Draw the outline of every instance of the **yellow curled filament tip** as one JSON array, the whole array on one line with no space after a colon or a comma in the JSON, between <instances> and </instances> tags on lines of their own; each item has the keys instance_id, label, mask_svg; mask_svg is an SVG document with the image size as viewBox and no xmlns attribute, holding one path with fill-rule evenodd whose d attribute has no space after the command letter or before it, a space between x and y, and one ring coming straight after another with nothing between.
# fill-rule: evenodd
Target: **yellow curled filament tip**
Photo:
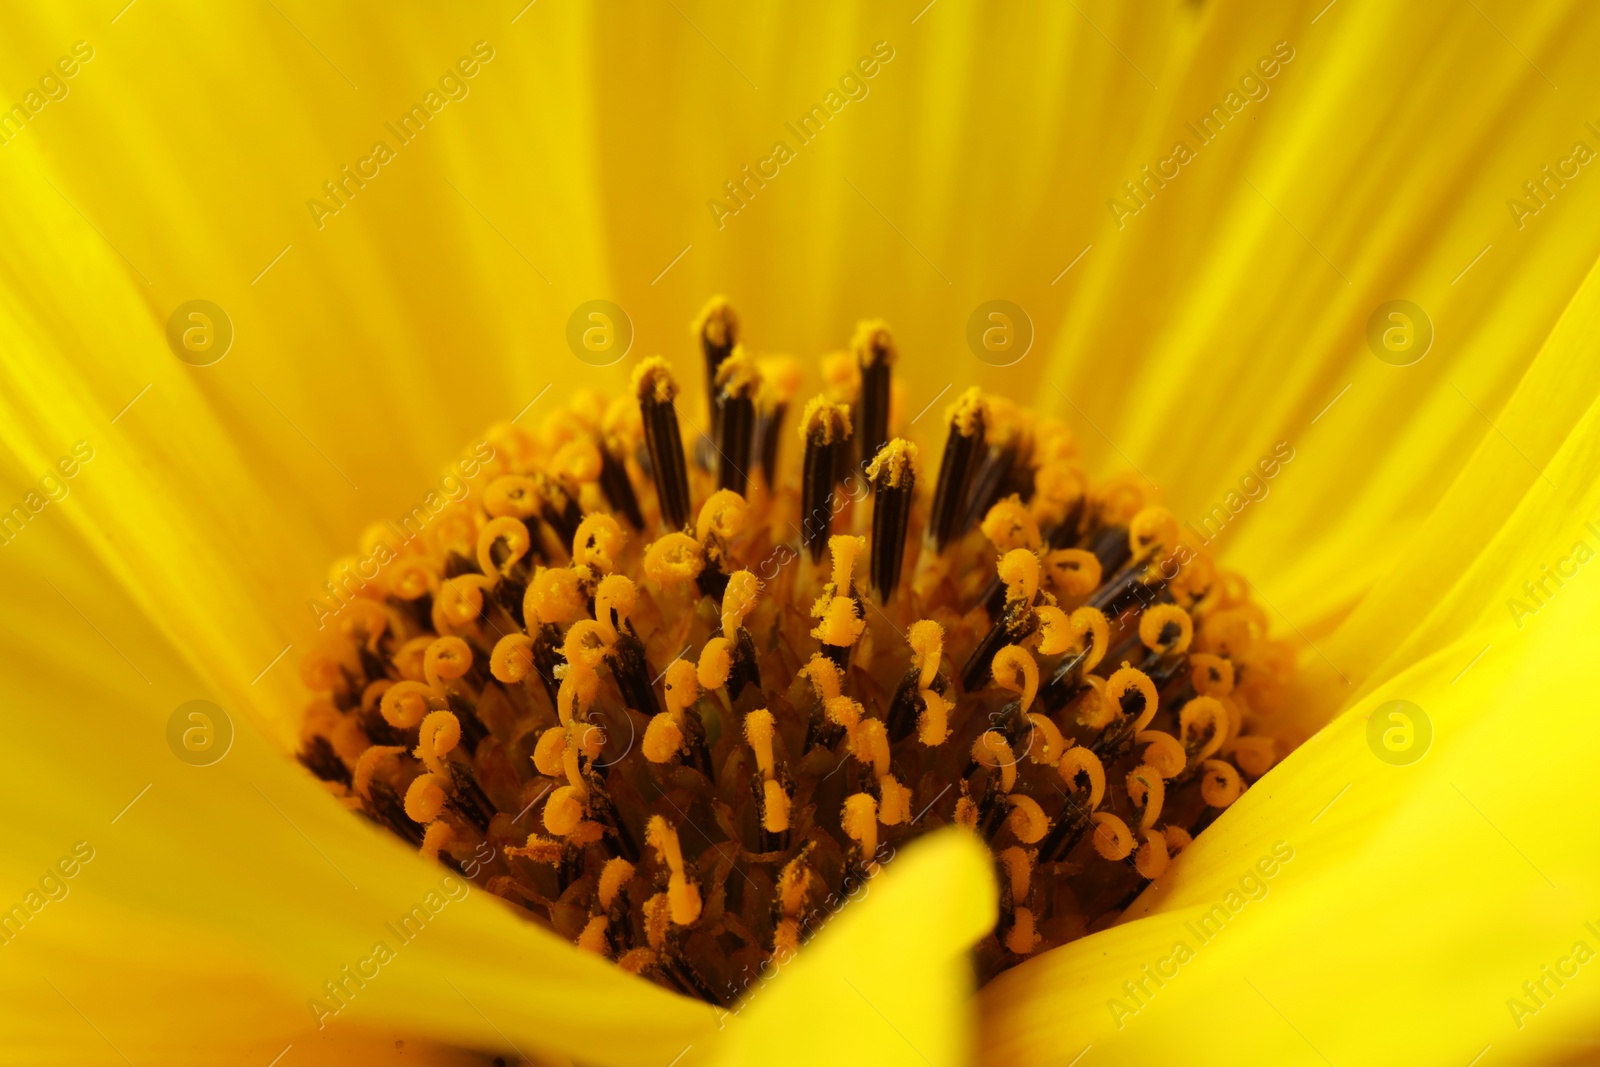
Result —
<instances>
[{"instance_id":1,"label":"yellow curled filament tip","mask_svg":"<svg viewBox=\"0 0 1600 1067\"><path fill-rule=\"evenodd\" d=\"M1038 690L1039 676L1037 663L1029 651L1015 644L1006 646L996 652L991 662L991 670L997 685L1019 695L1021 710L1025 713L1030 710Z\"/></svg>"},{"instance_id":2,"label":"yellow curled filament tip","mask_svg":"<svg viewBox=\"0 0 1600 1067\"><path fill-rule=\"evenodd\" d=\"M999 769L1001 774L1001 792L1010 794L1015 785L1017 774L1017 760L1009 743L998 730L988 730L978 736L974 741L970 754L974 761L985 767Z\"/></svg>"},{"instance_id":3,"label":"yellow curled filament tip","mask_svg":"<svg viewBox=\"0 0 1600 1067\"><path fill-rule=\"evenodd\" d=\"M750 712L745 718L744 727L746 738L756 757L758 767L765 778L772 778L775 772L773 745L775 730L774 718L768 709L759 709Z\"/></svg>"},{"instance_id":4,"label":"yellow curled filament tip","mask_svg":"<svg viewBox=\"0 0 1600 1067\"><path fill-rule=\"evenodd\" d=\"M677 718L681 718L682 710L692 705L699 697L698 673L695 662L683 659L679 659L670 664L665 673L664 700L668 713Z\"/></svg>"},{"instance_id":5,"label":"yellow curled filament tip","mask_svg":"<svg viewBox=\"0 0 1600 1067\"><path fill-rule=\"evenodd\" d=\"M867 544L865 537L845 535L833 535L829 540L829 548L831 555L831 578L835 597L847 597L852 589L854 569L861 554L866 551Z\"/></svg>"},{"instance_id":6,"label":"yellow curled filament tip","mask_svg":"<svg viewBox=\"0 0 1600 1067\"><path fill-rule=\"evenodd\" d=\"M1013 794L1006 798L1011 810L1007 818L1007 824L1018 840L1024 844L1034 844L1040 841L1049 830L1050 822L1039 804L1030 797L1023 794Z\"/></svg>"},{"instance_id":7,"label":"yellow curled filament tip","mask_svg":"<svg viewBox=\"0 0 1600 1067\"><path fill-rule=\"evenodd\" d=\"M724 541L732 540L742 532L746 524L748 505L740 494L728 489L720 489L711 495L702 506L697 518L696 537L702 544L713 534Z\"/></svg>"},{"instance_id":8,"label":"yellow curled filament tip","mask_svg":"<svg viewBox=\"0 0 1600 1067\"><path fill-rule=\"evenodd\" d=\"M938 673L943 653L944 632L940 624L932 620L919 620L910 627L908 638L912 651L912 664L919 672L918 689L927 689L932 685Z\"/></svg>"},{"instance_id":9,"label":"yellow curled filament tip","mask_svg":"<svg viewBox=\"0 0 1600 1067\"><path fill-rule=\"evenodd\" d=\"M1105 697L1117 711L1130 711L1135 717L1134 731L1142 730L1154 716L1158 708L1158 695L1153 682L1144 672L1125 664L1107 679Z\"/></svg>"},{"instance_id":10,"label":"yellow curled filament tip","mask_svg":"<svg viewBox=\"0 0 1600 1067\"><path fill-rule=\"evenodd\" d=\"M638 596L637 588L631 579L623 575L613 574L601 580L596 589L595 598L595 618L608 642L616 641L618 627L622 625L637 604Z\"/></svg>"},{"instance_id":11,"label":"yellow curled filament tip","mask_svg":"<svg viewBox=\"0 0 1600 1067\"><path fill-rule=\"evenodd\" d=\"M1153 555L1158 558L1176 547L1180 532L1179 523L1169 510L1158 506L1143 507L1128 524L1130 548L1137 560Z\"/></svg>"},{"instance_id":12,"label":"yellow curled filament tip","mask_svg":"<svg viewBox=\"0 0 1600 1067\"><path fill-rule=\"evenodd\" d=\"M1093 845L1096 851L1102 858L1115 861L1124 859L1133 851L1134 843L1133 837L1126 823L1110 812L1095 812L1090 818L1094 826Z\"/></svg>"},{"instance_id":13,"label":"yellow curled filament tip","mask_svg":"<svg viewBox=\"0 0 1600 1067\"><path fill-rule=\"evenodd\" d=\"M1051 551L1044 557L1044 565L1052 586L1061 596L1072 599L1086 597L1102 584L1102 566L1098 558L1093 553L1086 550L1069 548Z\"/></svg>"},{"instance_id":14,"label":"yellow curled filament tip","mask_svg":"<svg viewBox=\"0 0 1600 1067\"><path fill-rule=\"evenodd\" d=\"M1142 830L1149 830L1157 820L1164 802L1164 780L1158 770L1147 765L1140 765L1127 775L1125 784L1128 795L1135 805L1142 809L1140 824Z\"/></svg>"},{"instance_id":15,"label":"yellow curled filament tip","mask_svg":"<svg viewBox=\"0 0 1600 1067\"><path fill-rule=\"evenodd\" d=\"M538 568L524 595L524 616L531 624L560 625L577 621L587 616L587 597L582 587L579 574L569 568Z\"/></svg>"},{"instance_id":16,"label":"yellow curled filament tip","mask_svg":"<svg viewBox=\"0 0 1600 1067\"><path fill-rule=\"evenodd\" d=\"M662 712L652 717L646 728L641 746L646 759L655 764L669 763L684 747L683 729L676 717L668 712Z\"/></svg>"},{"instance_id":17,"label":"yellow curled filament tip","mask_svg":"<svg viewBox=\"0 0 1600 1067\"><path fill-rule=\"evenodd\" d=\"M1031 602L1038 590L1041 567L1039 558L1033 551L1026 549L1015 549L1002 556L997 567L999 575L1006 588L1008 601L1021 600Z\"/></svg>"},{"instance_id":18,"label":"yellow curled filament tip","mask_svg":"<svg viewBox=\"0 0 1600 1067\"><path fill-rule=\"evenodd\" d=\"M435 704L443 705L445 700L429 686L415 681L400 681L385 690L380 703L380 710L383 717L391 726L401 729L406 729L418 725Z\"/></svg>"},{"instance_id":19,"label":"yellow curled filament tip","mask_svg":"<svg viewBox=\"0 0 1600 1067\"><path fill-rule=\"evenodd\" d=\"M699 659L697 676L700 686L707 690L719 689L726 685L732 667L732 642L726 637L716 637L707 641Z\"/></svg>"},{"instance_id":20,"label":"yellow curled filament tip","mask_svg":"<svg viewBox=\"0 0 1600 1067\"><path fill-rule=\"evenodd\" d=\"M1193 758L1196 762L1205 760L1220 748L1227 738L1229 730L1229 723L1227 710L1218 698L1201 696L1188 701L1179 712L1180 740L1186 750L1191 750L1200 745ZM1198 741L1201 730L1210 730L1203 744Z\"/></svg>"},{"instance_id":21,"label":"yellow curled filament tip","mask_svg":"<svg viewBox=\"0 0 1600 1067\"><path fill-rule=\"evenodd\" d=\"M531 538L526 525L519 519L507 516L492 519L480 530L476 545L476 556L480 568L485 575L503 575L526 555L531 547ZM495 558L497 546L503 546L505 555L497 562Z\"/></svg>"},{"instance_id":22,"label":"yellow curled filament tip","mask_svg":"<svg viewBox=\"0 0 1600 1067\"><path fill-rule=\"evenodd\" d=\"M800 673L808 678L821 701L825 702L840 696L842 679L838 667L826 657L818 653L802 667Z\"/></svg>"},{"instance_id":23,"label":"yellow curled filament tip","mask_svg":"<svg viewBox=\"0 0 1600 1067\"><path fill-rule=\"evenodd\" d=\"M496 644L491 654L490 670L494 678L502 683L513 684L521 681L533 671L532 640L526 635L519 632L502 637Z\"/></svg>"},{"instance_id":24,"label":"yellow curled filament tip","mask_svg":"<svg viewBox=\"0 0 1600 1067\"><path fill-rule=\"evenodd\" d=\"M1041 546L1041 535L1037 522L1021 502L1018 496L1014 495L1000 501L991 507L981 524L982 533L1001 554L1021 548L1033 552Z\"/></svg>"},{"instance_id":25,"label":"yellow curled filament tip","mask_svg":"<svg viewBox=\"0 0 1600 1067\"><path fill-rule=\"evenodd\" d=\"M953 705L935 690L930 688L919 691L925 708L919 715L918 726L918 739L921 744L931 747L941 745L949 736L948 714Z\"/></svg>"},{"instance_id":26,"label":"yellow curled filament tip","mask_svg":"<svg viewBox=\"0 0 1600 1067\"><path fill-rule=\"evenodd\" d=\"M1204 762L1205 774L1202 780L1201 789L1202 796L1208 805L1215 807L1227 807L1237 800L1243 789L1243 783L1236 769L1227 761L1210 759Z\"/></svg>"},{"instance_id":27,"label":"yellow curled filament tip","mask_svg":"<svg viewBox=\"0 0 1600 1067\"><path fill-rule=\"evenodd\" d=\"M1077 789L1076 781L1080 775L1088 782L1088 802L1083 806L1092 811L1098 807L1104 796L1106 782L1103 764L1093 752L1083 746L1074 746L1065 752L1058 767L1060 775L1069 788Z\"/></svg>"},{"instance_id":28,"label":"yellow curled filament tip","mask_svg":"<svg viewBox=\"0 0 1600 1067\"><path fill-rule=\"evenodd\" d=\"M661 587L670 588L695 580L705 568L705 558L699 543L693 538L681 532L667 534L651 544L646 551L643 564L646 574Z\"/></svg>"},{"instance_id":29,"label":"yellow curled filament tip","mask_svg":"<svg viewBox=\"0 0 1600 1067\"><path fill-rule=\"evenodd\" d=\"M602 512L595 512L588 515L581 521L573 538L572 559L575 566L587 567L597 573L609 573L615 568L616 560L626 542L626 534L615 518Z\"/></svg>"},{"instance_id":30,"label":"yellow curled filament tip","mask_svg":"<svg viewBox=\"0 0 1600 1067\"><path fill-rule=\"evenodd\" d=\"M858 844L863 855L870 861L877 851L878 825L877 802L870 794L857 793L845 798L841 815L841 826L846 835Z\"/></svg>"},{"instance_id":31,"label":"yellow curled filament tip","mask_svg":"<svg viewBox=\"0 0 1600 1067\"><path fill-rule=\"evenodd\" d=\"M1235 677L1232 663L1222 657L1208 653L1192 653L1189 658L1191 682L1198 694L1220 698L1229 695L1233 689Z\"/></svg>"},{"instance_id":32,"label":"yellow curled filament tip","mask_svg":"<svg viewBox=\"0 0 1600 1067\"><path fill-rule=\"evenodd\" d=\"M701 913L702 903L698 885L687 878L677 832L658 814L648 821L646 833L647 843L655 850L660 860L670 870L667 897L670 907L670 916L673 923L680 926L690 925L697 921Z\"/></svg>"},{"instance_id":33,"label":"yellow curled filament tip","mask_svg":"<svg viewBox=\"0 0 1600 1067\"><path fill-rule=\"evenodd\" d=\"M536 515L541 505L541 496L534 479L520 475L505 475L494 480L485 490L484 508L490 516L525 519Z\"/></svg>"},{"instance_id":34,"label":"yellow curled filament tip","mask_svg":"<svg viewBox=\"0 0 1600 1067\"><path fill-rule=\"evenodd\" d=\"M750 570L740 570L731 575L722 599L721 622L723 636L732 638L742 626L744 620L755 607L759 596L761 583Z\"/></svg>"},{"instance_id":35,"label":"yellow curled filament tip","mask_svg":"<svg viewBox=\"0 0 1600 1067\"><path fill-rule=\"evenodd\" d=\"M1150 650L1163 655L1187 652L1193 636L1193 623L1187 611L1174 604L1159 604L1145 610L1140 618L1139 632L1142 643Z\"/></svg>"},{"instance_id":36,"label":"yellow curled filament tip","mask_svg":"<svg viewBox=\"0 0 1600 1067\"><path fill-rule=\"evenodd\" d=\"M1084 671L1093 670L1103 659L1109 648L1109 622L1103 612L1093 607L1085 606L1074 610L1069 618L1074 633L1080 641L1087 639L1086 654L1082 667Z\"/></svg>"},{"instance_id":37,"label":"yellow curled filament tip","mask_svg":"<svg viewBox=\"0 0 1600 1067\"><path fill-rule=\"evenodd\" d=\"M865 630L865 620L860 617L856 601L848 596L835 596L826 604L817 626L812 629L811 635L824 644L840 647L853 645Z\"/></svg>"}]
</instances>

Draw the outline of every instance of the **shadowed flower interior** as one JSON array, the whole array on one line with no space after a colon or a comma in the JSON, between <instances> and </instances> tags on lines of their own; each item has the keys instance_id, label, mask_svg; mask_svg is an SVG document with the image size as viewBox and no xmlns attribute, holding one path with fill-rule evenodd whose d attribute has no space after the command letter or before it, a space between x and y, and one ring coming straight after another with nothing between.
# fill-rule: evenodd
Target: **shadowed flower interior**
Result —
<instances>
[{"instance_id":1,"label":"shadowed flower interior","mask_svg":"<svg viewBox=\"0 0 1600 1067\"><path fill-rule=\"evenodd\" d=\"M978 945L980 979L1107 924L1282 752L1270 724L1294 664L1239 575L1223 571L1133 479L1090 485L1067 426L972 388L947 409L933 469L899 428L895 341L883 322L861 323L849 351L824 358L824 393L798 406L796 362L747 354L733 309L716 298L694 324L707 382L705 430L687 420L673 369L658 356L638 363L631 396L581 394L533 433L501 424L458 467L481 491L436 504L423 523L374 526L329 578L321 644L302 661L302 679L318 694L305 715L300 760L345 803L580 946L681 993L728 1006L762 969L782 963L912 838L949 823L978 834L992 852L1003 888L993 932Z\"/></svg>"}]
</instances>

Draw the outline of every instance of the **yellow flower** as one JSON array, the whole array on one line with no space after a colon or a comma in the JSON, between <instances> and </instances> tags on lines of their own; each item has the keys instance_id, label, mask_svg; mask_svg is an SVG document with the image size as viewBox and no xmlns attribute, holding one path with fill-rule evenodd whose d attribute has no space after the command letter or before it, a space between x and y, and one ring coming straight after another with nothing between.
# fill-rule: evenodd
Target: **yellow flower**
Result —
<instances>
[{"instance_id":1,"label":"yellow flower","mask_svg":"<svg viewBox=\"0 0 1600 1067\"><path fill-rule=\"evenodd\" d=\"M462 1048L599 1063L893 1061L1083 1062L1572 1062L1597 1007L1594 835L1584 819L1595 615L1597 303L1592 115L1595 14L1582 4L1081 5L997 12L952 0L870 11L669 5L629 11L547 4L378 18L283 3L226 15L136 1L21 13L0 47L0 216L6 236L0 312L10 754L4 1048L21 1062L474 1062ZM939 447L910 417L975 385L1073 423L1091 470L1140 479L1179 517L1203 524L1302 652L1284 727L1310 739L1241 798L1115 926L1015 966L969 999L964 953L993 920L993 876L959 834L910 850L732 1019L634 978L482 899L453 899L440 869L338 807L290 758L305 694L293 670L318 631L306 597L370 522L453 490L438 468L494 421L538 420L584 385L620 395L641 354L686 355L683 311L716 290L731 293L753 339L807 356L841 347L866 315L893 322L905 369L902 412L929 456ZM627 309L632 353L608 369L582 362L567 346L573 311L596 299ZM1029 351L984 348L973 311L998 296L1031 316ZM1432 728L1427 755L1405 766L1383 740L1393 700L1412 701ZM430 922L363 986L346 978L431 893ZM209 767L182 761L184 731L232 726L231 748ZM193 299L222 308L233 338L218 363L206 322L172 314ZM1294 453L1265 493L1242 482L1281 441ZM350 1006L320 1030L307 1002L343 982ZM181 710L192 699L224 709L205 722Z\"/></svg>"}]
</instances>

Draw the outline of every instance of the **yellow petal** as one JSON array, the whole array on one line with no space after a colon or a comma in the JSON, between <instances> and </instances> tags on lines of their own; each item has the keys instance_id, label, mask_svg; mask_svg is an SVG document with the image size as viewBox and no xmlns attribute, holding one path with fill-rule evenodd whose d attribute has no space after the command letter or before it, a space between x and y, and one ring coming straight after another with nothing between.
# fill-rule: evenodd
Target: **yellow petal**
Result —
<instances>
[{"instance_id":1,"label":"yellow petal","mask_svg":"<svg viewBox=\"0 0 1600 1067\"><path fill-rule=\"evenodd\" d=\"M838 1062L952 1065L968 1062L972 1034L971 969L967 950L993 925L997 904L992 862L980 843L963 831L949 829L916 842L863 887L823 931L772 978L753 981L740 1010L725 1019L726 1030L715 1046L715 1063L781 1065Z\"/></svg>"},{"instance_id":2,"label":"yellow petal","mask_svg":"<svg viewBox=\"0 0 1600 1067\"><path fill-rule=\"evenodd\" d=\"M64 882L68 895L41 906L4 947L12 963L3 973L8 1035L21 1047L78 1050L81 1063L104 1057L107 1038L136 1062L210 1063L275 1055L284 1045L339 1050L356 1040L402 1039L541 1054L564 1051L604 1063L662 1063L717 1026L711 1009L641 981L514 914L512 909L346 811L255 731L237 705L185 666L96 567L91 581L18 572L7 556L6 586L29 608L26 619L8 615L4 638L12 715L6 797L14 817L5 852L6 909L18 904L81 841L93 857ZM232 748L213 766L196 766L181 758L168 719L190 699L213 700L233 725ZM340 984L346 1005L329 1016L311 1004L336 1009L327 982ZM378 973L363 983L347 977L344 967ZM372 965L380 941L395 958ZM423 907L420 933L403 921Z\"/></svg>"},{"instance_id":3,"label":"yellow petal","mask_svg":"<svg viewBox=\"0 0 1600 1067\"><path fill-rule=\"evenodd\" d=\"M979 996L989 1063L1032 1062L1045 1051L1092 1045L1100 1062L1142 1063L1177 1054L1220 1018L1231 1022L1218 1044L1230 1060L1360 1062L1376 1054L1412 1063L1443 1056L1467 1062L1488 1046L1516 1046L1527 1063L1563 1054L1586 1033L1600 999L1600 986L1574 977L1600 947L1600 917L1591 891L1600 867L1584 840L1590 763L1600 730L1586 696L1600 681L1591 638L1600 616L1600 587L1583 569L1600 551L1600 411L1591 386L1570 398L1552 383L1584 381L1600 338L1600 275L1591 275L1546 343L1511 408L1531 432L1539 410L1562 437L1538 472L1489 441L1475 453L1408 554L1421 584L1444 590L1412 609L1398 590L1372 594L1402 616L1397 622L1362 620L1401 643L1377 669L1370 692L1268 774L1188 849L1124 917L1136 920L1046 954L997 978ZM1506 610L1524 573L1546 584L1535 608L1524 614ZM1390 1007L1350 1027L1351 997ZM1383 757L1397 746L1423 753L1403 766ZM1567 578L1544 580L1546 563Z\"/></svg>"}]
</instances>

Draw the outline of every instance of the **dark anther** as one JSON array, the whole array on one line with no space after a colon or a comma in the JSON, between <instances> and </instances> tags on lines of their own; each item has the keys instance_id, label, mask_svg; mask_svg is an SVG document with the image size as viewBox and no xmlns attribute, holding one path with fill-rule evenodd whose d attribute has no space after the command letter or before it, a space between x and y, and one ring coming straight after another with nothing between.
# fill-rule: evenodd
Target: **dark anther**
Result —
<instances>
[{"instance_id":1,"label":"dark anther","mask_svg":"<svg viewBox=\"0 0 1600 1067\"><path fill-rule=\"evenodd\" d=\"M639 399L645 441L656 485L663 523L668 530L681 530L690 519L690 494L687 469L674 402L677 386L665 361L658 357L650 357L641 363L634 373L634 387Z\"/></svg>"},{"instance_id":2,"label":"dark anther","mask_svg":"<svg viewBox=\"0 0 1600 1067\"><path fill-rule=\"evenodd\" d=\"M851 435L849 406L836 404L823 397L815 397L808 403L802 416L800 432L806 443L801 496L802 541L808 544L813 562L820 562L827 546L834 509L834 480L838 452Z\"/></svg>"},{"instance_id":3,"label":"dark anther","mask_svg":"<svg viewBox=\"0 0 1600 1067\"><path fill-rule=\"evenodd\" d=\"M532 475L540 501L540 517L552 530L561 544L571 546L584 515L577 502L558 480L536 471Z\"/></svg>"},{"instance_id":4,"label":"dark anther","mask_svg":"<svg viewBox=\"0 0 1600 1067\"><path fill-rule=\"evenodd\" d=\"M619 630L610 658L610 665L625 705L647 716L652 716L661 711L656 696L644 644L627 628Z\"/></svg>"},{"instance_id":5,"label":"dark anther","mask_svg":"<svg viewBox=\"0 0 1600 1067\"><path fill-rule=\"evenodd\" d=\"M532 631L532 660L534 668L539 676L552 708L556 707L559 687L554 674L556 668L565 662L560 650L563 639L559 629L555 625L545 624Z\"/></svg>"},{"instance_id":6,"label":"dark anther","mask_svg":"<svg viewBox=\"0 0 1600 1067\"><path fill-rule=\"evenodd\" d=\"M311 738L301 752L297 754L298 761L322 781L339 782L347 786L352 783L352 774L341 758L340 759L327 738L319 735Z\"/></svg>"},{"instance_id":7,"label":"dark anther","mask_svg":"<svg viewBox=\"0 0 1600 1067\"><path fill-rule=\"evenodd\" d=\"M1050 530L1046 538L1049 549L1075 548L1079 543L1086 505L1086 496L1079 496L1069 508L1062 520Z\"/></svg>"},{"instance_id":8,"label":"dark anther","mask_svg":"<svg viewBox=\"0 0 1600 1067\"><path fill-rule=\"evenodd\" d=\"M863 459L876 456L889 443L889 415L893 365L897 358L896 346L887 325L880 321L866 321L858 325L851 347L856 357L861 377L861 392L855 415L855 428L860 454Z\"/></svg>"},{"instance_id":9,"label":"dark anther","mask_svg":"<svg viewBox=\"0 0 1600 1067\"><path fill-rule=\"evenodd\" d=\"M973 473L965 504L964 512L952 538L958 538L982 520L992 506L1002 498L1018 459L1018 453L1014 445L992 446L984 452Z\"/></svg>"},{"instance_id":10,"label":"dark anther","mask_svg":"<svg viewBox=\"0 0 1600 1067\"><path fill-rule=\"evenodd\" d=\"M957 401L951 413L948 437L942 459L929 521L928 538L941 553L959 533L958 525L964 517L964 509L977 457L983 446L985 430L985 410L980 390L973 388L965 392Z\"/></svg>"},{"instance_id":11,"label":"dark anther","mask_svg":"<svg viewBox=\"0 0 1600 1067\"><path fill-rule=\"evenodd\" d=\"M1062 861L1091 825L1089 814L1072 794L1079 792L1076 782L1069 784L1062 810L1039 845L1039 863L1052 863ZM1081 793L1087 800L1087 787Z\"/></svg>"},{"instance_id":12,"label":"dark anther","mask_svg":"<svg viewBox=\"0 0 1600 1067\"><path fill-rule=\"evenodd\" d=\"M493 600L514 619L519 627L525 627L524 606L526 583L503 577L495 586L492 591Z\"/></svg>"},{"instance_id":13,"label":"dark anther","mask_svg":"<svg viewBox=\"0 0 1600 1067\"><path fill-rule=\"evenodd\" d=\"M384 679L388 677L387 663L382 657L369 649L363 642L356 647L363 673L369 682Z\"/></svg>"},{"instance_id":14,"label":"dark anther","mask_svg":"<svg viewBox=\"0 0 1600 1067\"><path fill-rule=\"evenodd\" d=\"M458 718L461 728L461 746L469 754L475 753L479 742L490 735L488 729L476 713L473 701L455 690L448 690L446 696L449 708Z\"/></svg>"},{"instance_id":15,"label":"dark anther","mask_svg":"<svg viewBox=\"0 0 1600 1067\"><path fill-rule=\"evenodd\" d=\"M994 655L1007 645L1019 643L1038 625L1033 602L1020 597L1014 600L1007 600L1005 609L965 663L962 673L963 690L969 693L981 688L989 678Z\"/></svg>"},{"instance_id":16,"label":"dark anther","mask_svg":"<svg viewBox=\"0 0 1600 1067\"><path fill-rule=\"evenodd\" d=\"M885 604L889 602L900 580L915 484L915 446L897 438L878 451L867 472L874 490L874 498L869 569L873 588L880 602Z\"/></svg>"},{"instance_id":17,"label":"dark anther","mask_svg":"<svg viewBox=\"0 0 1600 1067\"><path fill-rule=\"evenodd\" d=\"M708 406L712 419L712 439L716 441L721 418L717 377L722 364L732 353L739 339L739 319L724 296L715 296L707 303L694 324L694 333L700 343L704 356Z\"/></svg>"},{"instance_id":18,"label":"dark anther","mask_svg":"<svg viewBox=\"0 0 1600 1067\"><path fill-rule=\"evenodd\" d=\"M925 706L920 690L920 669L912 666L898 684L891 700L886 718L886 727L891 743L897 743L908 737L916 726L920 715ZM931 689L943 696L947 696L949 685L943 674L935 675Z\"/></svg>"},{"instance_id":19,"label":"dark anther","mask_svg":"<svg viewBox=\"0 0 1600 1067\"><path fill-rule=\"evenodd\" d=\"M360 712L360 725L372 744L390 746L405 744L404 733L388 723L376 706L369 711Z\"/></svg>"},{"instance_id":20,"label":"dark anther","mask_svg":"<svg viewBox=\"0 0 1600 1067\"><path fill-rule=\"evenodd\" d=\"M480 786L472 770L461 763L449 762L448 766L450 773L452 790L451 805L454 809L482 832L487 833L490 822L497 810Z\"/></svg>"},{"instance_id":21,"label":"dark anther","mask_svg":"<svg viewBox=\"0 0 1600 1067\"><path fill-rule=\"evenodd\" d=\"M730 657L730 671L726 684L730 700L736 700L747 684L761 690L761 680L756 650L752 636L742 625L733 639Z\"/></svg>"},{"instance_id":22,"label":"dark anther","mask_svg":"<svg viewBox=\"0 0 1600 1067\"><path fill-rule=\"evenodd\" d=\"M754 361L740 349L722 362L715 375L720 415L716 425L717 455L715 459L719 489L729 489L742 495L746 494L756 418L756 397L762 382Z\"/></svg>"},{"instance_id":23,"label":"dark anther","mask_svg":"<svg viewBox=\"0 0 1600 1067\"><path fill-rule=\"evenodd\" d=\"M643 530L644 522L638 499L621 455L603 443L600 450L602 460L599 481L600 487L610 506L636 529Z\"/></svg>"},{"instance_id":24,"label":"dark anther","mask_svg":"<svg viewBox=\"0 0 1600 1067\"><path fill-rule=\"evenodd\" d=\"M760 463L769 490L776 490L778 477L777 466L781 426L787 412L787 404L773 404L769 409L760 411L758 415L756 436Z\"/></svg>"},{"instance_id":25,"label":"dark anther","mask_svg":"<svg viewBox=\"0 0 1600 1067\"><path fill-rule=\"evenodd\" d=\"M424 829L406 814L401 799L388 783L380 779L374 779L369 786L369 797L365 809L374 820L387 827L404 839L419 847L423 841Z\"/></svg>"}]
</instances>

